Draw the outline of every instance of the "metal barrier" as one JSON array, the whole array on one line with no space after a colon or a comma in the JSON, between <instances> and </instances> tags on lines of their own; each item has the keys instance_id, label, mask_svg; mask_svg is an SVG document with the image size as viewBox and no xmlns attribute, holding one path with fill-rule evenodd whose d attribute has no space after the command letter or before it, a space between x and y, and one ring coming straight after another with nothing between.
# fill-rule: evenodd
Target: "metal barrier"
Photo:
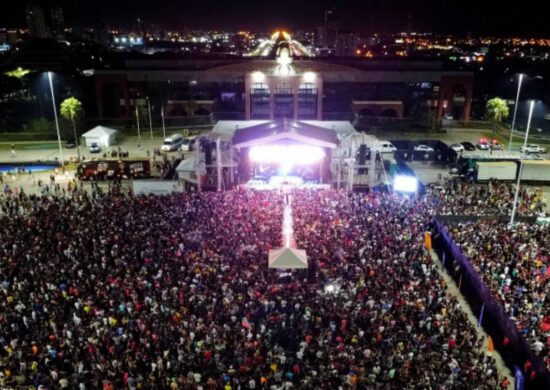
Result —
<instances>
[{"instance_id":1,"label":"metal barrier","mask_svg":"<svg viewBox=\"0 0 550 390\"><path fill-rule=\"evenodd\" d=\"M480 324L491 337L495 346L512 372L516 372L515 367L524 368L527 361L531 362L531 368L529 372L522 371L525 389L533 390L544 389L550 389L550 375L543 363L531 350L527 342L520 333L515 324L508 316L501 305L496 300L489 289L449 234L442 223L436 219L433 223L432 245L443 266L456 282L461 293L469 304L473 312L480 320ZM509 341L504 343L505 338ZM534 378L531 377L534 372Z\"/></svg>"}]
</instances>

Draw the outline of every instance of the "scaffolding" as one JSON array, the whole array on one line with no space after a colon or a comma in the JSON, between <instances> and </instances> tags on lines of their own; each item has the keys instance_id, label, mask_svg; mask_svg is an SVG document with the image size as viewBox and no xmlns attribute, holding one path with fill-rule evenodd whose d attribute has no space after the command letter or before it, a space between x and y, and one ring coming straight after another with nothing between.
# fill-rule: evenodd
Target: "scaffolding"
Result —
<instances>
[{"instance_id":1,"label":"scaffolding","mask_svg":"<svg viewBox=\"0 0 550 390\"><path fill-rule=\"evenodd\" d=\"M336 179L333 183L338 190L344 188L348 191L351 191L358 186L363 186L367 185L371 188L379 184L382 178L384 184L389 184L389 179L384 164L384 159L382 154L379 140L374 136L358 133L350 134L341 139L340 146L333 155L331 167ZM361 145L365 145L370 154L370 159L365 161L365 164L359 164L358 157L358 152ZM368 174L364 174L365 170Z\"/></svg>"}]
</instances>

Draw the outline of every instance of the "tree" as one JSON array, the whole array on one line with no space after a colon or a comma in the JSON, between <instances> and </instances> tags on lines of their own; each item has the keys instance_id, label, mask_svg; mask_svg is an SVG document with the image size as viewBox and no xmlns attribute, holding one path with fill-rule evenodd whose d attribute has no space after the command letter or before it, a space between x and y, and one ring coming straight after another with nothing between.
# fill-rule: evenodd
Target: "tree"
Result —
<instances>
[{"instance_id":1,"label":"tree","mask_svg":"<svg viewBox=\"0 0 550 390\"><path fill-rule=\"evenodd\" d=\"M74 137L77 149L78 160L80 161L79 139L78 139L76 127L76 121L82 118L84 114L84 111L82 107L82 103L77 99L73 97L69 97L61 103L60 113L63 118L72 122L73 130Z\"/></svg>"},{"instance_id":2,"label":"tree","mask_svg":"<svg viewBox=\"0 0 550 390\"><path fill-rule=\"evenodd\" d=\"M502 121L508 117L509 113L509 109L505 101L506 100L496 97L495 98L488 100L486 104L486 115L489 120L493 123L493 133L494 133L498 124L502 123Z\"/></svg>"}]
</instances>

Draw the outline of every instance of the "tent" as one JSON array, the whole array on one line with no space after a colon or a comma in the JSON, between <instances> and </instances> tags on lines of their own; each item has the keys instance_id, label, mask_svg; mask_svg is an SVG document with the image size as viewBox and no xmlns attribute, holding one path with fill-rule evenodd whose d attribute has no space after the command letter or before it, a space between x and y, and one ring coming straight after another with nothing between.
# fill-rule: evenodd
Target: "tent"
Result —
<instances>
[{"instance_id":1,"label":"tent","mask_svg":"<svg viewBox=\"0 0 550 390\"><path fill-rule=\"evenodd\" d=\"M86 146L89 146L93 143L97 143L99 146L108 147L116 143L116 138L118 131L114 129L109 128L102 126L96 126L96 127L85 133L81 136L85 139Z\"/></svg>"},{"instance_id":2,"label":"tent","mask_svg":"<svg viewBox=\"0 0 550 390\"><path fill-rule=\"evenodd\" d=\"M268 267L272 269L304 269L308 268L307 261L307 256L305 250L284 247L269 251Z\"/></svg>"},{"instance_id":3,"label":"tent","mask_svg":"<svg viewBox=\"0 0 550 390\"><path fill-rule=\"evenodd\" d=\"M196 176L192 175L192 173L196 173L195 160L194 156L189 158L181 161L175 170L176 170L179 179L197 184Z\"/></svg>"}]
</instances>

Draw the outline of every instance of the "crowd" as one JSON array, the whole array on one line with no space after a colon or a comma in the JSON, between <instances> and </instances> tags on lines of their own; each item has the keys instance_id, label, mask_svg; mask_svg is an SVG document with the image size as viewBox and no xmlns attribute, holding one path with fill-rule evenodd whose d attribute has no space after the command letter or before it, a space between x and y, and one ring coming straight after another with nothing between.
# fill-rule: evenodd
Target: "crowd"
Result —
<instances>
[{"instance_id":1,"label":"crowd","mask_svg":"<svg viewBox=\"0 0 550 390\"><path fill-rule=\"evenodd\" d=\"M0 387L70 388L79 389L292 389L484 389L507 388L507 380L498 377L493 359L487 354L456 300L446 293L446 288L422 242L428 205L390 195L348 195L337 191L297 192L293 197L295 241L307 251L311 268L304 273L283 274L267 268L267 252L282 243L283 196L274 192L235 191L219 193L188 193L161 197L122 195L115 187L111 193L87 193L76 185L64 195L50 192L42 195L13 194L0 200Z\"/></svg>"},{"instance_id":2,"label":"crowd","mask_svg":"<svg viewBox=\"0 0 550 390\"><path fill-rule=\"evenodd\" d=\"M550 370L550 232L549 226L519 224L512 230L500 223L486 221L462 223L449 228L455 241L467 256L493 294L501 303L506 312L515 322L518 328L529 342L531 349L539 355Z\"/></svg>"},{"instance_id":3,"label":"crowd","mask_svg":"<svg viewBox=\"0 0 550 390\"><path fill-rule=\"evenodd\" d=\"M427 200L433 207L435 212L440 215L496 216L501 215L511 215L515 193L515 185L500 181L492 181L488 183L469 183L468 182L452 179L446 179L443 185L433 185L427 186ZM544 215L545 205L540 189L531 190L524 187L519 191L517 210L517 215L524 216L531 216Z\"/></svg>"}]
</instances>

